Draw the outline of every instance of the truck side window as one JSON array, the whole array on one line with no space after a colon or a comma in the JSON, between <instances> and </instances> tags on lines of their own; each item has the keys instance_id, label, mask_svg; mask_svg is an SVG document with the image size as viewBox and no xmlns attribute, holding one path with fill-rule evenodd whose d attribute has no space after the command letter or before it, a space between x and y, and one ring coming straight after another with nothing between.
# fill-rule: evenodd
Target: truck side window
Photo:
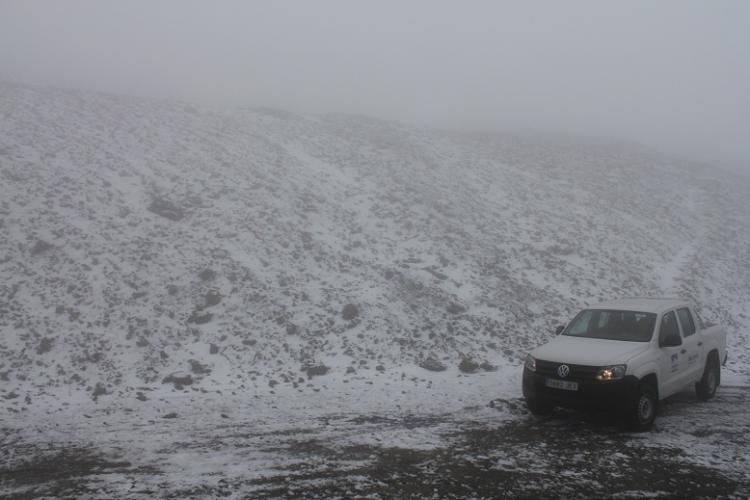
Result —
<instances>
[{"instance_id":1,"label":"truck side window","mask_svg":"<svg viewBox=\"0 0 750 500\"><path fill-rule=\"evenodd\" d=\"M677 319L673 310L663 315L660 327L660 331L659 335L660 340L663 340L671 338L675 338L681 342L679 331L677 323Z\"/></svg>"},{"instance_id":2,"label":"truck side window","mask_svg":"<svg viewBox=\"0 0 750 500\"><path fill-rule=\"evenodd\" d=\"M691 314L688 308L680 308L677 312L680 323L681 324L684 337L687 337L694 334L696 330L694 322Z\"/></svg>"},{"instance_id":3,"label":"truck side window","mask_svg":"<svg viewBox=\"0 0 750 500\"><path fill-rule=\"evenodd\" d=\"M695 318L700 329L702 330L706 328L705 324L701 318L698 312L694 310Z\"/></svg>"}]
</instances>

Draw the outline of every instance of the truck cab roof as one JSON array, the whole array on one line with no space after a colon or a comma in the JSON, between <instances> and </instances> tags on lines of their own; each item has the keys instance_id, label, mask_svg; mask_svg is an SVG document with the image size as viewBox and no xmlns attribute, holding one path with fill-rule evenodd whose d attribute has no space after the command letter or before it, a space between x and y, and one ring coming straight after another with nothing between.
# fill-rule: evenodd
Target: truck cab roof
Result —
<instances>
[{"instance_id":1,"label":"truck cab roof","mask_svg":"<svg viewBox=\"0 0 750 500\"><path fill-rule=\"evenodd\" d=\"M655 313L659 313L679 307L690 307L692 303L688 300L679 298L659 298L637 297L635 298L627 298L612 300L590 306L588 309L601 309L624 310Z\"/></svg>"}]
</instances>

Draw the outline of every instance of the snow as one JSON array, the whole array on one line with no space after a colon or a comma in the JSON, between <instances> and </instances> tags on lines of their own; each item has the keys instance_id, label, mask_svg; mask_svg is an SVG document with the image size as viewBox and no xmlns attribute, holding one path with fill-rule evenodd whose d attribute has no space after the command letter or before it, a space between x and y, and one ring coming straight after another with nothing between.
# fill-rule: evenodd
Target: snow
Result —
<instances>
[{"instance_id":1,"label":"snow","mask_svg":"<svg viewBox=\"0 0 750 500\"><path fill-rule=\"evenodd\" d=\"M705 320L723 324L728 332L729 360L721 375L725 386L750 386L750 206L746 203L750 180L704 167L684 165L628 146L566 143L521 136L473 137L347 116L308 116L262 110L187 109L180 104L41 89L0 82L0 408L0 426L20 440L89 443L139 464L156 460L179 485L200 485L218 471L237 480L248 474L244 446L257 447L252 476L272 475L282 466L262 447L279 445L279 433L313 427L317 439L334 438L338 446L405 446L415 450L439 449L451 440L449 428L467 412L475 423L500 422L519 417L509 407L488 408L488 400L514 401L520 397L520 367L524 356L583 306L606 299L672 293L695 299ZM212 456L184 445L198 436L205 447L223 414L258 433L216 443ZM388 424L388 419L437 416L441 422L411 429ZM457 367L464 357L499 368L465 375ZM430 356L446 364L445 372L429 372L418 365ZM697 463L710 464L712 449L696 441ZM175 372L193 377L182 389L163 380ZM516 456L495 457L498 469L514 469ZM303 369L324 364L328 374L308 378ZM382 420L372 424L345 422L371 413ZM355 319L341 317L347 303L358 307ZM115 472L100 479L122 485L126 480ZM209 291L219 291L219 304L206 304ZM326 418L344 422L328 434ZM39 240L53 247L35 252ZM96 386L107 392L94 398Z\"/></svg>"}]
</instances>

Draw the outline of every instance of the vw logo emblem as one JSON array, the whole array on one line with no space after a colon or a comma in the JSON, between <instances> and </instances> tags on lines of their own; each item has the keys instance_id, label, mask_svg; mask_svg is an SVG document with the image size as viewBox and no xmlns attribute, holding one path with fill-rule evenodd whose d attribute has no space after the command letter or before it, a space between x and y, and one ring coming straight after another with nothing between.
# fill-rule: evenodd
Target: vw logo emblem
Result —
<instances>
[{"instance_id":1,"label":"vw logo emblem","mask_svg":"<svg viewBox=\"0 0 750 500\"><path fill-rule=\"evenodd\" d=\"M557 372L559 376L559 377L564 378L568 376L570 372L570 369L568 365L564 364L563 364L558 367Z\"/></svg>"}]
</instances>

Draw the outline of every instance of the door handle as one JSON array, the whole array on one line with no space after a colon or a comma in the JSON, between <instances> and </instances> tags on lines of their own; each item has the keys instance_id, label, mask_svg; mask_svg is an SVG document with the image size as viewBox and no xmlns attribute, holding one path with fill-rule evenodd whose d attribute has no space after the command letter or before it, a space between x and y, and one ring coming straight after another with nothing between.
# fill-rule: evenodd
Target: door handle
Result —
<instances>
[{"instance_id":1,"label":"door handle","mask_svg":"<svg viewBox=\"0 0 750 500\"><path fill-rule=\"evenodd\" d=\"M687 351L684 349L682 349L681 352L683 354L685 354Z\"/></svg>"}]
</instances>

